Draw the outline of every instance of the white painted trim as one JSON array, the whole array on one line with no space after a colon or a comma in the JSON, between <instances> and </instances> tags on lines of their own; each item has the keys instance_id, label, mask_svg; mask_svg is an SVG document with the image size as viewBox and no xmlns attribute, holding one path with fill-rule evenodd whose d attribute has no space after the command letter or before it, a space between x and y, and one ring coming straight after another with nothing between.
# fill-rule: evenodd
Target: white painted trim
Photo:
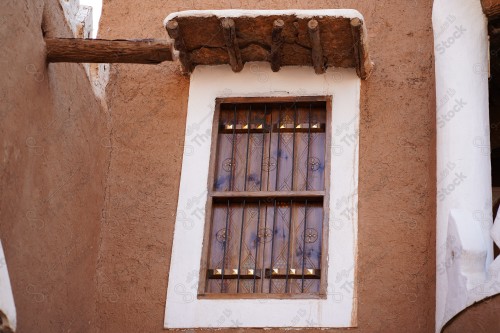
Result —
<instances>
[{"instance_id":1,"label":"white painted trim","mask_svg":"<svg viewBox=\"0 0 500 333\"><path fill-rule=\"evenodd\" d=\"M59 0L61 5L67 22L75 38L81 38L85 39L95 37L93 26L93 7L91 6L80 5L80 0ZM110 71L110 64L102 64L104 63L95 64L83 63L83 65L95 95L101 102L101 104L105 104L105 90L109 81ZM97 2L100 0L87 0ZM99 11L102 9L100 5Z\"/></svg>"},{"instance_id":2,"label":"white painted trim","mask_svg":"<svg viewBox=\"0 0 500 333\"><path fill-rule=\"evenodd\" d=\"M16 310L13 297L7 266L3 250L1 240L0 243L0 310L6 317L6 322L0 325L0 329L6 327L7 327L14 331L16 330L17 319L16 316Z\"/></svg>"},{"instance_id":3,"label":"white painted trim","mask_svg":"<svg viewBox=\"0 0 500 333\"><path fill-rule=\"evenodd\" d=\"M301 9L279 10L259 10L237 9L232 9L228 10L189 10L171 13L164 19L164 25L165 27L168 21L176 17L207 17L214 16L222 18L227 17L251 17L285 15L293 15L299 18L327 17L328 16L333 17L358 18L364 20L362 15L359 11L352 9L321 9L305 10Z\"/></svg>"},{"instance_id":4,"label":"white painted trim","mask_svg":"<svg viewBox=\"0 0 500 333\"><path fill-rule=\"evenodd\" d=\"M437 111L437 219L436 262L437 266L436 283L436 332L440 332L442 327L458 313L475 302L500 292L500 258L493 263L491 230L492 222L492 205L488 89L488 46L487 23L479 0L435 0L433 8L433 24L434 34Z\"/></svg>"},{"instance_id":5,"label":"white painted trim","mask_svg":"<svg viewBox=\"0 0 500 333\"><path fill-rule=\"evenodd\" d=\"M197 66L191 77L183 161L170 269L164 324L165 328L252 327L349 327L356 326L356 299L354 289L354 271L357 249L357 206L360 80L353 69L329 69L324 75L316 75L311 67L285 67L276 73L272 72L268 63L247 63L241 73L234 74L228 66ZM254 299L230 300L197 299L198 272L201 258L211 139L215 102L216 97L267 96L319 96L332 95L332 120L331 175L328 262L328 299L315 299L259 300Z\"/></svg>"}]
</instances>

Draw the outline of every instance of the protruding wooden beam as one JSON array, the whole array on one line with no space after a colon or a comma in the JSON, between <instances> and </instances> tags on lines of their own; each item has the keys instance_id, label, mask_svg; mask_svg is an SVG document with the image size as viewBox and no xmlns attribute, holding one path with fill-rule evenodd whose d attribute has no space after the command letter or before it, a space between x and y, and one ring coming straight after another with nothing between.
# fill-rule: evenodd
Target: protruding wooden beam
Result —
<instances>
[{"instance_id":1,"label":"protruding wooden beam","mask_svg":"<svg viewBox=\"0 0 500 333\"><path fill-rule=\"evenodd\" d=\"M284 27L284 22L282 19L278 19L273 22L272 41L270 57L271 67L273 72L279 71L281 67L282 50L283 42L282 31Z\"/></svg>"},{"instance_id":2,"label":"protruding wooden beam","mask_svg":"<svg viewBox=\"0 0 500 333\"><path fill-rule=\"evenodd\" d=\"M487 17L491 20L491 19L495 19L500 17L500 0L481 0L482 8L483 6L483 11Z\"/></svg>"},{"instance_id":3,"label":"protruding wooden beam","mask_svg":"<svg viewBox=\"0 0 500 333\"><path fill-rule=\"evenodd\" d=\"M314 69L316 74L324 74L325 70L322 47L321 46L320 35L319 24L317 20L311 19L308 23L308 28L310 41L312 48L312 61Z\"/></svg>"},{"instance_id":4,"label":"protruding wooden beam","mask_svg":"<svg viewBox=\"0 0 500 333\"><path fill-rule=\"evenodd\" d=\"M48 38L45 39L48 62L94 63L126 63L149 64L157 64L166 61L172 61L171 45L168 41L151 39L133 40L113 40L91 39L59 38Z\"/></svg>"},{"instance_id":5,"label":"protruding wooden beam","mask_svg":"<svg viewBox=\"0 0 500 333\"><path fill-rule=\"evenodd\" d=\"M371 73L373 68L373 64L369 56L367 43L366 42L365 31L363 28L363 22L358 18L354 18L350 21L353 40L353 47L354 55L356 63L356 69L358 76L362 79L367 79Z\"/></svg>"},{"instance_id":6,"label":"protruding wooden beam","mask_svg":"<svg viewBox=\"0 0 500 333\"><path fill-rule=\"evenodd\" d=\"M166 24L166 29L169 35L174 41L174 46L177 51L179 51L179 59L181 63L184 73L192 73L192 67L191 62L188 51L186 47L182 36L180 30L177 20L171 20Z\"/></svg>"},{"instance_id":7,"label":"protruding wooden beam","mask_svg":"<svg viewBox=\"0 0 500 333\"><path fill-rule=\"evenodd\" d=\"M221 25L223 29L223 33L226 46L228 54L231 67L234 72L239 72L243 69L243 65L240 51L236 37L235 24L234 20L229 18L225 18L221 20Z\"/></svg>"}]
</instances>

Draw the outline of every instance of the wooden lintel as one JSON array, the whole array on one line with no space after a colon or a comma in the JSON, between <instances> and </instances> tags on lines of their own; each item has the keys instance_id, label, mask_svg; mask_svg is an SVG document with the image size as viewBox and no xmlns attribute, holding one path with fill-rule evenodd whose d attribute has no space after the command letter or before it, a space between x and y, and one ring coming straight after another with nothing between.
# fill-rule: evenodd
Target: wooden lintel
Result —
<instances>
[{"instance_id":1,"label":"wooden lintel","mask_svg":"<svg viewBox=\"0 0 500 333\"><path fill-rule=\"evenodd\" d=\"M282 19L278 19L273 22L272 41L270 57L271 67L273 72L279 71L281 67L282 50L283 42L282 31L284 26L284 22Z\"/></svg>"},{"instance_id":2,"label":"wooden lintel","mask_svg":"<svg viewBox=\"0 0 500 333\"><path fill-rule=\"evenodd\" d=\"M316 74L323 74L325 71L324 61L323 56L323 52L320 39L320 32L318 20L312 19L308 23L308 28L310 41L312 49L312 61L314 69Z\"/></svg>"},{"instance_id":3,"label":"wooden lintel","mask_svg":"<svg viewBox=\"0 0 500 333\"><path fill-rule=\"evenodd\" d=\"M371 73L373 68L373 64L369 56L367 43L366 42L365 32L363 28L363 22L358 18L354 18L350 21L353 40L353 50L356 63L356 69L358 76L362 79L367 79Z\"/></svg>"},{"instance_id":4,"label":"wooden lintel","mask_svg":"<svg viewBox=\"0 0 500 333\"><path fill-rule=\"evenodd\" d=\"M179 52L179 59L181 63L182 67L184 73L188 74L192 72L192 67L190 58L189 53L185 45L184 40L182 35L177 21L175 20L171 20L166 24L166 29L169 35L174 41L174 45L175 49Z\"/></svg>"},{"instance_id":5,"label":"wooden lintel","mask_svg":"<svg viewBox=\"0 0 500 333\"><path fill-rule=\"evenodd\" d=\"M482 8L483 6L483 11L488 18L491 19L499 18L500 16L500 0L481 0Z\"/></svg>"},{"instance_id":6,"label":"wooden lintel","mask_svg":"<svg viewBox=\"0 0 500 333\"><path fill-rule=\"evenodd\" d=\"M47 62L52 63L59 62L82 63L125 63L148 64L157 64L166 61L172 61L171 45L168 41L151 39L133 40L114 40L92 39L62 38L45 38L47 57Z\"/></svg>"},{"instance_id":7,"label":"wooden lintel","mask_svg":"<svg viewBox=\"0 0 500 333\"><path fill-rule=\"evenodd\" d=\"M235 24L234 20L229 18L223 18L221 21L221 25L223 30L224 38L228 54L231 67L234 72L239 72L243 69L243 65L242 61L241 54L236 37L236 33Z\"/></svg>"}]
</instances>

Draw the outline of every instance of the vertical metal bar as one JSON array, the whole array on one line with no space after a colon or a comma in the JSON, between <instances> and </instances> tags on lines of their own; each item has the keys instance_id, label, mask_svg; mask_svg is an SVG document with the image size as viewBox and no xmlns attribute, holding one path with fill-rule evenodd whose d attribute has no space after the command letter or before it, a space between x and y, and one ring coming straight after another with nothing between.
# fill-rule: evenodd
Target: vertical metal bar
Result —
<instances>
[{"instance_id":1,"label":"vertical metal bar","mask_svg":"<svg viewBox=\"0 0 500 333\"><path fill-rule=\"evenodd\" d=\"M257 292L256 291L256 278L258 258L258 250L261 243L263 244L265 250L265 242L262 242L259 237L260 220L261 212L261 201L259 198L258 203L258 218L256 232L256 240L255 257L253 285L253 293ZM263 172L264 150L265 142L265 135L264 130L265 126L265 121L267 114L267 106L268 105L264 104L264 124L262 124L262 139L261 146L262 144L261 151L260 176L259 191L262 191ZM264 280L264 277L261 272L261 279ZM266 210L267 212L267 205Z\"/></svg>"},{"instance_id":2,"label":"vertical metal bar","mask_svg":"<svg viewBox=\"0 0 500 333\"><path fill-rule=\"evenodd\" d=\"M308 202L306 198L305 204L304 219L303 242L303 250L302 277L302 283L301 292L304 293L304 286L305 260L306 248L305 250L306 243L307 217L307 210ZM309 164L310 154L310 147L311 125L311 112L312 104L309 105L308 120L308 128L307 149L306 172L306 192L308 189Z\"/></svg>"},{"instance_id":3,"label":"vertical metal bar","mask_svg":"<svg viewBox=\"0 0 500 333\"><path fill-rule=\"evenodd\" d=\"M296 132L297 112L297 106L295 102L294 105L294 114L293 129L292 148L292 172L291 185L291 189L289 190L293 191L294 189L294 183L295 163L295 146Z\"/></svg>"},{"instance_id":4,"label":"vertical metal bar","mask_svg":"<svg viewBox=\"0 0 500 333\"><path fill-rule=\"evenodd\" d=\"M308 184L309 184L308 180L309 172L310 146L311 126L311 112L312 104L309 105L308 120L308 128L307 147L307 151L306 170L306 192L308 189Z\"/></svg>"},{"instance_id":5,"label":"vertical metal bar","mask_svg":"<svg viewBox=\"0 0 500 333\"><path fill-rule=\"evenodd\" d=\"M302 260L303 258L302 267L302 272L301 289L302 294L304 291L305 268L305 257L306 250L305 248L306 244L306 240L307 220L307 213L308 205L308 201L306 198L305 202L304 213L304 222L303 237Z\"/></svg>"},{"instance_id":6,"label":"vertical metal bar","mask_svg":"<svg viewBox=\"0 0 500 333\"><path fill-rule=\"evenodd\" d=\"M273 223L273 227L271 243L271 258L270 273L269 289L269 293L273 292L272 291L272 280L273 264L274 244L276 221L276 199L274 199L274 208Z\"/></svg>"},{"instance_id":7,"label":"vertical metal bar","mask_svg":"<svg viewBox=\"0 0 500 333\"><path fill-rule=\"evenodd\" d=\"M261 202L259 198L258 203L258 216L256 232L255 259L254 269L253 284L253 293L255 293L256 289L256 279L257 267L258 249L260 244L259 235L260 220L261 206Z\"/></svg>"},{"instance_id":8,"label":"vertical metal bar","mask_svg":"<svg viewBox=\"0 0 500 333\"><path fill-rule=\"evenodd\" d=\"M260 169L261 167L260 174L260 181L259 188L260 192L262 190L263 174L263 168L264 154L265 138L264 127L265 127L263 123L262 125L262 129L263 127L262 134L262 139L261 156L261 160ZM264 108L264 124L267 114L267 106L265 103Z\"/></svg>"},{"instance_id":9,"label":"vertical metal bar","mask_svg":"<svg viewBox=\"0 0 500 333\"><path fill-rule=\"evenodd\" d=\"M264 232L263 239L264 237L263 244L262 254L261 281L261 292L265 291L264 290L265 272L265 264L266 260L265 256L266 252L266 241L265 239L267 231L267 225L268 207L268 203L266 199L265 215L264 226Z\"/></svg>"},{"instance_id":10,"label":"vertical metal bar","mask_svg":"<svg viewBox=\"0 0 500 333\"><path fill-rule=\"evenodd\" d=\"M237 287L237 293L239 293L240 288L241 262L242 249L242 245L244 226L245 215L246 203L246 199L243 202L241 225L240 233L239 252L238 266ZM246 156L245 164L244 185L244 192L247 188L247 184L248 162L249 156L250 134L250 119L251 103L247 112L247 133Z\"/></svg>"},{"instance_id":11,"label":"vertical metal bar","mask_svg":"<svg viewBox=\"0 0 500 333\"><path fill-rule=\"evenodd\" d=\"M290 202L289 221L289 229L288 240L287 259L286 277L285 288L285 293L288 292L289 292L289 272L290 266L289 268L290 254L291 237L292 219L292 207L293 199L291 199Z\"/></svg>"},{"instance_id":12,"label":"vertical metal bar","mask_svg":"<svg viewBox=\"0 0 500 333\"><path fill-rule=\"evenodd\" d=\"M250 120L251 104L248 111L247 109L247 136L246 155L245 167L244 184L244 191L246 191L247 187L247 180L248 164L249 154L250 134Z\"/></svg>"},{"instance_id":13,"label":"vertical metal bar","mask_svg":"<svg viewBox=\"0 0 500 333\"><path fill-rule=\"evenodd\" d=\"M278 113L278 120L277 125L278 131L277 129L278 141L277 145L276 164L276 172L275 187L275 191L278 191L279 177L279 161L281 157L281 148L280 150L281 145L281 141L280 126L282 107L280 103L280 107Z\"/></svg>"},{"instance_id":14,"label":"vertical metal bar","mask_svg":"<svg viewBox=\"0 0 500 333\"><path fill-rule=\"evenodd\" d=\"M234 153L236 137L235 135L236 125L236 107L237 109L236 103L234 107L233 120L233 129L231 147L231 162L230 160L231 165L231 169L229 183L229 191L233 191L233 173L235 172L234 165L235 165L234 160Z\"/></svg>"},{"instance_id":15,"label":"vertical metal bar","mask_svg":"<svg viewBox=\"0 0 500 333\"><path fill-rule=\"evenodd\" d=\"M236 114L237 106L235 103L233 114L233 129L231 147L231 168L229 184L229 191L233 190L233 173L235 172L234 165L234 154L236 134L235 129L236 131ZM225 292L224 291L224 282L225 266L226 254L228 242L228 229L229 219L230 201L228 198L227 205L227 213L226 217L225 236L224 243L223 258L222 265L221 288L221 293Z\"/></svg>"},{"instance_id":16,"label":"vertical metal bar","mask_svg":"<svg viewBox=\"0 0 500 333\"><path fill-rule=\"evenodd\" d=\"M270 166L271 160L271 155L272 139L272 135L273 119L272 115L273 113L271 108L270 117L269 137L268 157L267 178L267 182L266 187L267 191L269 191L270 177L270 172L271 164Z\"/></svg>"},{"instance_id":17,"label":"vertical metal bar","mask_svg":"<svg viewBox=\"0 0 500 333\"><path fill-rule=\"evenodd\" d=\"M269 190L270 179L271 157L272 138L273 118L273 110L272 107L270 112L269 135L269 139L267 156L268 162L267 173L266 186L266 190L270 191ZM262 264L262 268L261 276L262 274L261 283L261 291L264 291L265 274L266 252L266 242L264 239L263 246ZM267 224L268 210L269 202L270 201L266 200L265 214L264 227L264 238L268 236L266 234L267 232ZM267 120L267 104L265 104L265 109L266 115L265 119Z\"/></svg>"},{"instance_id":18,"label":"vertical metal bar","mask_svg":"<svg viewBox=\"0 0 500 333\"><path fill-rule=\"evenodd\" d=\"M246 204L246 200L243 200L242 216L240 234L239 251L238 266L237 285L237 293L239 293L240 279L241 262L242 248L243 232L244 226L245 212Z\"/></svg>"},{"instance_id":19,"label":"vertical metal bar","mask_svg":"<svg viewBox=\"0 0 500 333\"><path fill-rule=\"evenodd\" d=\"M225 232L224 236L223 251L222 269L221 282L221 293L225 292L224 291L224 281L225 267L226 253L228 237L228 232L229 216L230 204L230 200L228 199L227 201L226 218Z\"/></svg>"},{"instance_id":20,"label":"vertical metal bar","mask_svg":"<svg viewBox=\"0 0 500 333\"><path fill-rule=\"evenodd\" d=\"M280 107L278 113L277 130L278 138L278 142L276 160L276 172L275 187L275 191L278 191L279 175L279 161L281 153L280 152L280 124L282 107L280 103ZM273 266L274 244L276 225L276 199L274 199L274 206L273 225L273 229L271 243L271 268L270 266L271 271L270 278L269 293L273 292L272 291L272 274Z\"/></svg>"},{"instance_id":21,"label":"vertical metal bar","mask_svg":"<svg viewBox=\"0 0 500 333\"><path fill-rule=\"evenodd\" d=\"M287 261L287 266L285 286L285 292L289 292L289 279L290 257L290 250L292 235L292 206L293 200L290 200L289 223L288 243L287 258L286 263ZM295 149L296 133L297 111L297 105L298 104L294 103L294 115L293 126L292 149L292 169L291 182L291 186L290 190L293 191L294 189L294 184L295 162Z\"/></svg>"}]
</instances>

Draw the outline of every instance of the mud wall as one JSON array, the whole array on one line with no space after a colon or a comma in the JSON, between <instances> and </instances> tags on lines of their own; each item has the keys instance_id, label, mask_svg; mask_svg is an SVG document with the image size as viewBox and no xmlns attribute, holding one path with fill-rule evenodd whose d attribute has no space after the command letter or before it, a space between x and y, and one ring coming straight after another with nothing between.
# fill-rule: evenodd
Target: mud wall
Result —
<instances>
[{"instance_id":1,"label":"mud wall","mask_svg":"<svg viewBox=\"0 0 500 333\"><path fill-rule=\"evenodd\" d=\"M358 302L358 332L434 332L435 291L435 105L431 0L395 1L318 1L313 4L300 1L176 1L162 2L150 0L140 1L104 1L100 33L101 38L166 38L161 22L171 12L190 9L226 9L230 8L277 9L355 8L363 14L369 31L369 41L376 68L369 80L362 83L360 140ZM98 270L98 303L100 332L131 331L162 332L166 289L176 204L182 158L189 79L180 75L177 65L167 63L157 66L121 65L113 67L107 99L112 115L112 147L107 202Z\"/></svg>"},{"instance_id":2,"label":"mud wall","mask_svg":"<svg viewBox=\"0 0 500 333\"><path fill-rule=\"evenodd\" d=\"M443 329L443 333L454 333L477 332L479 333L500 332L500 317L498 314L500 310L500 296L496 295L475 304L466 309L454 317Z\"/></svg>"},{"instance_id":3,"label":"mud wall","mask_svg":"<svg viewBox=\"0 0 500 333\"><path fill-rule=\"evenodd\" d=\"M82 65L76 64L45 65L43 29L48 37L71 37L58 1L7 0L2 2L0 21L0 40L2 47L0 54L0 141L2 146L0 152L0 235L5 251L17 312L18 332L92 332L96 324L96 270L100 223L105 194L105 176L108 166L109 150L104 143L109 136L107 125L108 118L96 100Z\"/></svg>"}]
</instances>

